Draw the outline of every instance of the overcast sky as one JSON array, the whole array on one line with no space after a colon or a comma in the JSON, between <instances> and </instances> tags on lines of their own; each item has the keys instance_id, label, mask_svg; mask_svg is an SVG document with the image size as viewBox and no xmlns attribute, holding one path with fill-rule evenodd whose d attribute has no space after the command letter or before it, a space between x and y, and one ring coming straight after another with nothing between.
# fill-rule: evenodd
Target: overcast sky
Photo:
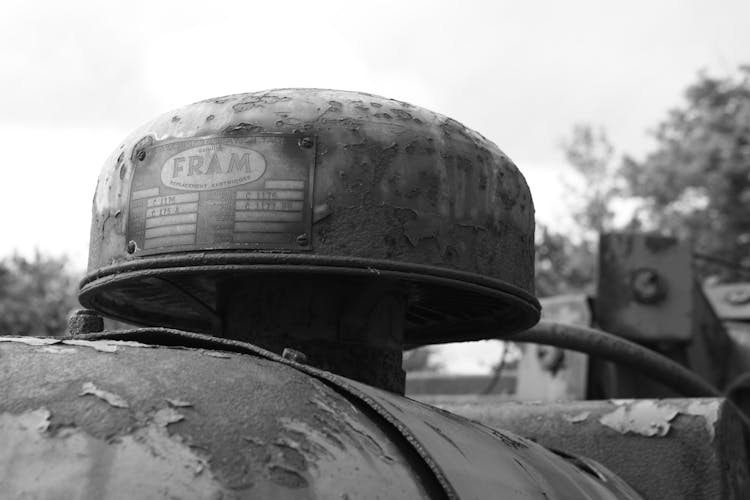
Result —
<instances>
[{"instance_id":1,"label":"overcast sky","mask_svg":"<svg viewBox=\"0 0 750 500\"><path fill-rule=\"evenodd\" d=\"M750 61L750 1L517 1L305 1L99 2L4 0L0 20L0 139L4 175L0 181L0 257L16 249L69 254L81 269L85 265L91 201L99 170L108 155L130 131L152 117L185 104L213 96L278 87L310 86L364 91L411 102L455 118L497 143L527 175L541 220L565 222L558 179L566 171L559 144L577 121L604 125L617 149L639 156L649 148L647 132L674 106L681 102L681 93L702 68L721 76Z\"/></svg>"}]
</instances>

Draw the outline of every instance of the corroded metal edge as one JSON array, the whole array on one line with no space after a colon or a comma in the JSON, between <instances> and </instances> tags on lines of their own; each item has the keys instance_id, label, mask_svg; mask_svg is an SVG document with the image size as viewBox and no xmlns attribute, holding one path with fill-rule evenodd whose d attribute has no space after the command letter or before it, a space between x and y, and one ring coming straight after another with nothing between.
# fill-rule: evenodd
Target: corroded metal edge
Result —
<instances>
[{"instance_id":1,"label":"corroded metal edge","mask_svg":"<svg viewBox=\"0 0 750 500\"><path fill-rule=\"evenodd\" d=\"M549 498L539 482L539 474L544 475L544 483L574 495L594 495L600 498L625 499L639 499L639 495L622 481L605 482L603 478L569 462L560 462L554 453L535 443L508 432L490 428L455 415L339 376L292 361L247 343L176 330L160 328L117 331L88 335L84 339L144 339L144 334L161 343L167 342L188 347L203 346L256 355L291 366L326 383L370 408L410 443L413 448L432 472L449 499L467 498L471 496L491 497L501 490L518 493L525 499L529 495L521 489L530 479L539 489L539 498ZM457 443L451 436L459 438Z\"/></svg>"},{"instance_id":2,"label":"corroded metal edge","mask_svg":"<svg viewBox=\"0 0 750 500\"><path fill-rule=\"evenodd\" d=\"M192 253L154 258L145 258L109 266L88 274L80 283L79 300L83 306L98 310L111 317L133 323L138 320L123 313L122 308L110 307L100 299L107 287L115 287L128 281L151 277L178 276L202 276L225 273L235 275L242 273L293 273L324 274L334 276L356 276L371 279L390 279L431 288L438 287L443 295L453 291L495 301L496 305L482 316L450 322L445 328L432 324L421 327L406 327L404 344L413 345L456 341L457 332L463 332L460 338L475 340L513 334L533 326L539 319L541 307L537 299L525 291L502 280L460 271L432 266L407 264L373 259L347 258L301 254L269 254L265 253L243 254L226 252L222 253ZM512 310L512 314L493 314L494 311Z\"/></svg>"}]
</instances>

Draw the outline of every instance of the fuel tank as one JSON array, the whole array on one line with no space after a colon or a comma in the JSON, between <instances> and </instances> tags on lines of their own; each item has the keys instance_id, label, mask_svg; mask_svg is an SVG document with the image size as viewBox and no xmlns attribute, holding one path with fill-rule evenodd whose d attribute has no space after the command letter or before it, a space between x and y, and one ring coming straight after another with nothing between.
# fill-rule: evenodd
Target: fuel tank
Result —
<instances>
[{"instance_id":1,"label":"fuel tank","mask_svg":"<svg viewBox=\"0 0 750 500\"><path fill-rule=\"evenodd\" d=\"M597 464L554 452L521 437L498 431L397 395L277 356L246 343L161 328L95 334L87 340L19 337L0 337L0 490L2 498L69 499L172 498L193 499L290 498L330 499L391 498L623 499L639 497L619 479Z\"/></svg>"}]
</instances>

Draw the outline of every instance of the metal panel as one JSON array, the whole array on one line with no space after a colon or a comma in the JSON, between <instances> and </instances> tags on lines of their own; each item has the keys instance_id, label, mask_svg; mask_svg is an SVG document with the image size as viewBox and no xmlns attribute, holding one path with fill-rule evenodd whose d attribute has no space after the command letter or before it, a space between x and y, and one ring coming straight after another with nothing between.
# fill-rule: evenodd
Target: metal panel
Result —
<instances>
[{"instance_id":1,"label":"metal panel","mask_svg":"<svg viewBox=\"0 0 750 500\"><path fill-rule=\"evenodd\" d=\"M741 424L731 407L722 399L623 400L534 404L530 403L486 403L480 399L470 402L450 402L444 398L438 405L444 409L481 422L491 427L507 429L552 448L561 449L593 458L615 472L646 498L656 500L701 499L750 499L750 480Z\"/></svg>"}]
</instances>

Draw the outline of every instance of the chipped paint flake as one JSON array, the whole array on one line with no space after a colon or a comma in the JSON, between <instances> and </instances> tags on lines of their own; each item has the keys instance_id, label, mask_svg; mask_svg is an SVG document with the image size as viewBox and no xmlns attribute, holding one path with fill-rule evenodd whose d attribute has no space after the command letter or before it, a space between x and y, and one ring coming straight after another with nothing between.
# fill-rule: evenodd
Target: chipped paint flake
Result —
<instances>
[{"instance_id":1,"label":"chipped paint flake","mask_svg":"<svg viewBox=\"0 0 750 500\"><path fill-rule=\"evenodd\" d=\"M718 417L720 401L716 400L703 401L694 399L682 413L695 416L703 417L704 419L705 426L712 440L715 438L715 427Z\"/></svg>"},{"instance_id":2,"label":"chipped paint flake","mask_svg":"<svg viewBox=\"0 0 750 500\"><path fill-rule=\"evenodd\" d=\"M589 417L590 413L589 411L585 411L574 415L563 415L562 418L567 421L573 423L579 423L584 421Z\"/></svg>"},{"instance_id":3,"label":"chipped paint flake","mask_svg":"<svg viewBox=\"0 0 750 500\"><path fill-rule=\"evenodd\" d=\"M79 396L93 395L101 399L114 407L121 408L130 408L126 400L116 394L105 391L98 388L91 382L85 382L82 387L82 391Z\"/></svg>"},{"instance_id":4,"label":"chipped paint flake","mask_svg":"<svg viewBox=\"0 0 750 500\"><path fill-rule=\"evenodd\" d=\"M31 337L0 337L0 342L14 342L21 343L34 346L42 346L61 343L60 339L49 338Z\"/></svg>"},{"instance_id":5,"label":"chipped paint flake","mask_svg":"<svg viewBox=\"0 0 750 500\"><path fill-rule=\"evenodd\" d=\"M205 351L204 354L211 357L220 358L231 359L231 356L222 353L211 351Z\"/></svg>"},{"instance_id":6,"label":"chipped paint flake","mask_svg":"<svg viewBox=\"0 0 750 500\"><path fill-rule=\"evenodd\" d=\"M48 432L50 412L43 408L19 414L0 413L0 482L4 498L234 498L231 491L225 490L211 472L205 459L153 421L127 435L109 440L98 439L76 427L63 428L54 433Z\"/></svg>"},{"instance_id":7,"label":"chipped paint flake","mask_svg":"<svg viewBox=\"0 0 750 500\"><path fill-rule=\"evenodd\" d=\"M637 400L635 399L610 399L609 402L614 405L617 406L622 406L629 405L635 402Z\"/></svg>"},{"instance_id":8,"label":"chipped paint flake","mask_svg":"<svg viewBox=\"0 0 750 500\"><path fill-rule=\"evenodd\" d=\"M78 351L75 350L77 349L60 347L52 345L47 345L38 350L42 352L54 354L74 354Z\"/></svg>"},{"instance_id":9,"label":"chipped paint flake","mask_svg":"<svg viewBox=\"0 0 750 500\"><path fill-rule=\"evenodd\" d=\"M191 403L183 400L172 398L166 398L166 402L172 407L177 408L187 407L191 407L194 405Z\"/></svg>"},{"instance_id":10,"label":"chipped paint flake","mask_svg":"<svg viewBox=\"0 0 750 500\"><path fill-rule=\"evenodd\" d=\"M66 340L62 343L69 345L89 347L101 352L113 353L117 351L117 347L113 342L107 341L95 341L73 340Z\"/></svg>"},{"instance_id":11,"label":"chipped paint flake","mask_svg":"<svg viewBox=\"0 0 750 500\"><path fill-rule=\"evenodd\" d=\"M159 409L154 415L153 418L154 423L155 423L161 427L166 427L170 424L178 422L184 420L184 416L172 408L170 407Z\"/></svg>"},{"instance_id":12,"label":"chipped paint flake","mask_svg":"<svg viewBox=\"0 0 750 500\"><path fill-rule=\"evenodd\" d=\"M650 400L639 400L634 402L621 403L613 412L605 414L599 419L600 423L623 434L632 433L650 437L655 436L661 437L666 436L670 428L670 423L680 411L670 405Z\"/></svg>"}]
</instances>

